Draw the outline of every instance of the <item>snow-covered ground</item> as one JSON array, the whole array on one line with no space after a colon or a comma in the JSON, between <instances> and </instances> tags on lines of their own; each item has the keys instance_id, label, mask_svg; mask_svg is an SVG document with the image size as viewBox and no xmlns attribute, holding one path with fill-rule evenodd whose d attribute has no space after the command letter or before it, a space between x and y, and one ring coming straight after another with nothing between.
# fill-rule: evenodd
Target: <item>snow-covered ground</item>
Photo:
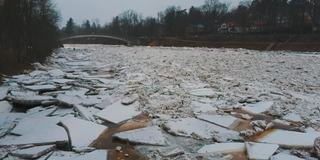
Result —
<instances>
[{"instance_id":1,"label":"snow-covered ground","mask_svg":"<svg viewBox=\"0 0 320 160\"><path fill-rule=\"evenodd\" d=\"M106 156L105 152L88 152L94 149L94 140L101 141L99 137L115 125L119 125L134 121L137 116L146 115L150 118L145 128L118 133L112 137L133 143L136 150L150 159L244 159L248 157L254 159L268 159L273 155L276 160L278 154L284 157L296 156L305 159L314 159L320 146L314 145L315 139L320 136L320 53L264 52L240 49L177 48L161 47L137 47L94 45L68 45L60 49L44 65L36 64L37 70L7 78L0 90L0 112L0 147L0 156L26 156L25 144L51 145L28 150L37 151L37 156L42 150L41 158L60 156L80 158L84 156ZM68 142L72 151L87 153L82 156L50 146L63 141ZM30 108L26 113L17 113L22 108ZM125 155L125 159L130 159L130 155Z\"/></svg>"}]
</instances>

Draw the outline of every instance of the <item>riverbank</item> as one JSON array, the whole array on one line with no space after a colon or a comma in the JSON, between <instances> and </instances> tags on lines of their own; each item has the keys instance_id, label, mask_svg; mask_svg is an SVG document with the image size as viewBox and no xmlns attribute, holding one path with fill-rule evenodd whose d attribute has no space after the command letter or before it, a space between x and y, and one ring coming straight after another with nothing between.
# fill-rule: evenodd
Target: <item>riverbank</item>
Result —
<instances>
[{"instance_id":1,"label":"riverbank","mask_svg":"<svg viewBox=\"0 0 320 160\"><path fill-rule=\"evenodd\" d=\"M179 38L175 37L171 37L157 38L149 40L142 40L142 44L146 45L155 46L165 46L169 47L173 46L178 47L197 47L220 48L241 48L257 50L263 51L266 50L280 51L283 50L292 51L315 52L320 52L320 35L245 35L235 34L233 35L212 35L196 37L181 37Z\"/></svg>"}]
</instances>

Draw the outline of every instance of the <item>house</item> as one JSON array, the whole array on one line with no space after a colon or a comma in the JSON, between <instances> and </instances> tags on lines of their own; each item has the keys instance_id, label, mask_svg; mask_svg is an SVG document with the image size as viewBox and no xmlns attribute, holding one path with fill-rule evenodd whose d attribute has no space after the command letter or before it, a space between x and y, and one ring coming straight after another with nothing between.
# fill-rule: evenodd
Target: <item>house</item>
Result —
<instances>
[{"instance_id":1,"label":"house","mask_svg":"<svg viewBox=\"0 0 320 160\"><path fill-rule=\"evenodd\" d=\"M245 32L245 29L244 28L240 26L236 23L232 21L228 22L226 22L222 24L221 25L218 29L218 33L241 33Z\"/></svg>"}]
</instances>

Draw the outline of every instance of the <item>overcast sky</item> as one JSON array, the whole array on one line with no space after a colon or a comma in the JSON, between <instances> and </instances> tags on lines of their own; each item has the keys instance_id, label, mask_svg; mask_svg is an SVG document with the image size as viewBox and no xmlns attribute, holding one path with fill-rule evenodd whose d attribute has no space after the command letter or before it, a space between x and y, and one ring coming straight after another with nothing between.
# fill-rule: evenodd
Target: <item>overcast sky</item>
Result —
<instances>
[{"instance_id":1,"label":"overcast sky","mask_svg":"<svg viewBox=\"0 0 320 160\"><path fill-rule=\"evenodd\" d=\"M85 19L94 20L99 20L99 24L104 24L111 21L113 17L114 17L126 10L132 9L143 15L143 17L150 16L157 16L158 11L162 11L166 8L170 6L181 6L181 8L189 8L192 6L199 6L203 4L205 0L52 0L57 4L57 8L60 12L62 17L61 25L65 25L66 21L71 17L78 23L82 23ZM239 0L220 0L226 2L233 6L237 4Z\"/></svg>"}]
</instances>

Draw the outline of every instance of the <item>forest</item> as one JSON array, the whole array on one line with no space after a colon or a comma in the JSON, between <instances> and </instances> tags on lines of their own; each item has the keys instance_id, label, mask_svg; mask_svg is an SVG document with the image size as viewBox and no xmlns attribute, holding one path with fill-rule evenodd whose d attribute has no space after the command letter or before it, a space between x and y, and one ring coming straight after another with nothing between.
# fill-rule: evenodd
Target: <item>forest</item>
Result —
<instances>
[{"instance_id":1,"label":"forest","mask_svg":"<svg viewBox=\"0 0 320 160\"><path fill-rule=\"evenodd\" d=\"M49 55L55 48L59 47L59 30L58 25L59 19L59 15L56 11L53 2L49 0L2 0L0 4L0 55L1 57L0 70L8 70L9 65L12 69L18 67L17 65L29 64L28 63L42 60Z\"/></svg>"},{"instance_id":2,"label":"forest","mask_svg":"<svg viewBox=\"0 0 320 160\"><path fill-rule=\"evenodd\" d=\"M144 18L138 13L132 10L128 10L113 18L112 22L102 25L97 22L84 21L81 25L76 24L72 18L69 19L65 27L61 28L63 36L67 36L81 34L103 34L114 35L124 37L160 37L169 36L174 37L193 36L223 33L270 34L278 33L285 34L302 34L319 32L320 20L320 0L247 0L241 1L237 7L231 8L225 3L223 3L218 0L206 0L202 6L185 9L174 6L170 7L159 13L157 17L148 17Z\"/></svg>"}]
</instances>

